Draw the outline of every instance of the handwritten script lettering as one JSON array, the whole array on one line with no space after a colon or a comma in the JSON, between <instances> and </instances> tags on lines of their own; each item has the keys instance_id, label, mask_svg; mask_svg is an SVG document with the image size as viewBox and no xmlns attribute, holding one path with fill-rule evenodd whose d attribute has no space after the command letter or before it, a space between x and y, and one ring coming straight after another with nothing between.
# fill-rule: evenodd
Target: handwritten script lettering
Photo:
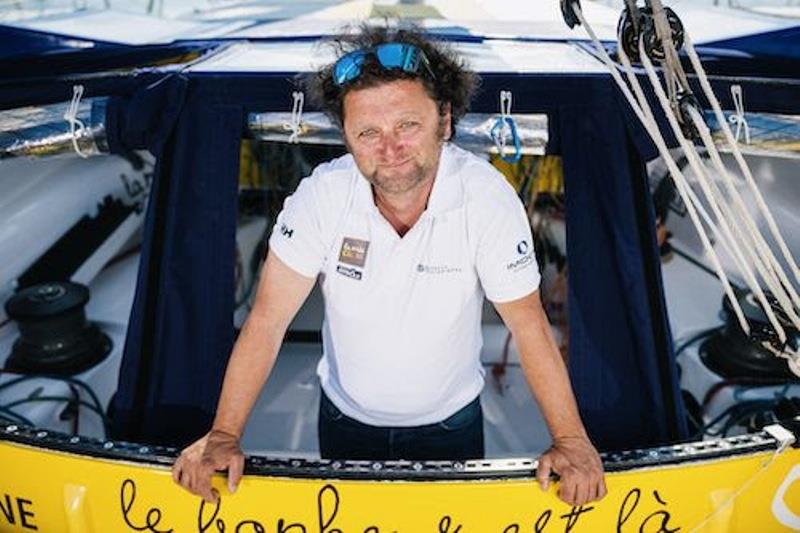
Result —
<instances>
[{"instance_id":1,"label":"handwritten script lettering","mask_svg":"<svg viewBox=\"0 0 800 533\"><path fill-rule=\"evenodd\" d=\"M131 519L131 510L135 502L136 496L136 485L134 481L130 479L126 479L122 484L120 490L120 502L123 519L128 527L136 531L148 531L154 533L172 533L173 529L160 530L155 527L161 522L162 513L160 509L156 508L151 508L146 515L144 525L137 526Z\"/></svg>"},{"instance_id":2,"label":"handwritten script lettering","mask_svg":"<svg viewBox=\"0 0 800 533\"><path fill-rule=\"evenodd\" d=\"M648 514L639 524L638 531L655 531L655 533L674 533L680 529L679 527L672 529L668 526L671 516L669 512L664 509L660 509ZM617 533L623 533L623 527L628 521L640 502L641 496L641 490L638 488L633 488L627 494L623 500L619 510L617 522ZM660 520L659 529L655 530L646 527L653 519ZM659 495L657 491L653 490L653 496L656 501L666 508L666 504Z\"/></svg>"},{"instance_id":3,"label":"handwritten script lettering","mask_svg":"<svg viewBox=\"0 0 800 533\"><path fill-rule=\"evenodd\" d=\"M210 504L201 499L196 516L196 529L198 533L213 532L220 533L231 531L238 533L345 533L335 524L344 506L338 490L333 484L328 483L318 490L316 497L316 514L314 522L293 521L286 517L276 517L273 530L262 521L251 518L223 518L221 511L224 499L220 496L216 503ZM652 490L652 496L643 497L642 490L637 487L629 490L619 503L616 515L616 522L601 524L602 530L613 530L615 525L617 533L647 532L652 533L676 533L681 529L671 524L672 517L668 509L668 503L657 490ZM587 520L583 519L602 505L614 505L613 500L609 497L593 506L573 506L568 512L556 516L561 520L554 520L553 509L532 512L531 522L513 522L497 529L498 533L518 533L531 530L535 533L559 532L568 533L597 530L599 515ZM164 513L159 507L136 506L137 488L133 479L125 479L120 486L120 510L123 521L133 531L142 531L152 533L172 533L174 529L166 529L161 524ZM470 532L470 526L450 512L430 524L430 533L462 533L462 528ZM374 520L371 524L357 530L364 533L405 533L393 528L376 525ZM0 513L8 517L8 505L0 506ZM350 513L354 512L351 505Z\"/></svg>"}]
</instances>

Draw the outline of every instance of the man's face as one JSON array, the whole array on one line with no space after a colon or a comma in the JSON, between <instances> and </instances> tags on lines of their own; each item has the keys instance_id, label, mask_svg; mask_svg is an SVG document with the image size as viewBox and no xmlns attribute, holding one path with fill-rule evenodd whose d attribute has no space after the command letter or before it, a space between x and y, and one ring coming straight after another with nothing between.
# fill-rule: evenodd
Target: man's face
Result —
<instances>
[{"instance_id":1,"label":"man's face","mask_svg":"<svg viewBox=\"0 0 800 533\"><path fill-rule=\"evenodd\" d=\"M345 141L361 173L381 192L392 194L403 193L434 177L437 170L442 142L451 137L449 108L440 116L437 104L428 94L419 80L397 80L373 87L349 91L343 100Z\"/></svg>"}]
</instances>

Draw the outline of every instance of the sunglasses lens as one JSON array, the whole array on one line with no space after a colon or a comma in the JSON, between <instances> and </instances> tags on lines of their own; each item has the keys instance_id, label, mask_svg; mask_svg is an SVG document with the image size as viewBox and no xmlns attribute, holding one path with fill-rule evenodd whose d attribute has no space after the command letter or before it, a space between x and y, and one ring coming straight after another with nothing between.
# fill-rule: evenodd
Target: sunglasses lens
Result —
<instances>
[{"instance_id":1,"label":"sunglasses lens","mask_svg":"<svg viewBox=\"0 0 800 533\"><path fill-rule=\"evenodd\" d=\"M362 51L355 51L344 56L339 59L334 66L334 70L333 75L334 81L337 85L341 85L358 77L361 72L361 67L364 61L365 53Z\"/></svg>"},{"instance_id":2,"label":"sunglasses lens","mask_svg":"<svg viewBox=\"0 0 800 533\"><path fill-rule=\"evenodd\" d=\"M389 43L380 45L375 48L375 54L382 66L387 69L400 68L406 72L415 72L417 68L416 59L418 55L418 50L416 46L400 43Z\"/></svg>"},{"instance_id":3,"label":"sunglasses lens","mask_svg":"<svg viewBox=\"0 0 800 533\"><path fill-rule=\"evenodd\" d=\"M400 43L384 43L372 49L358 50L347 54L339 59L334 65L333 76L335 85L342 85L359 77L367 54L373 54L381 66L385 69L400 69L408 73L417 73L421 64L426 68L431 77L435 77L428 66L423 52L415 45Z\"/></svg>"}]
</instances>

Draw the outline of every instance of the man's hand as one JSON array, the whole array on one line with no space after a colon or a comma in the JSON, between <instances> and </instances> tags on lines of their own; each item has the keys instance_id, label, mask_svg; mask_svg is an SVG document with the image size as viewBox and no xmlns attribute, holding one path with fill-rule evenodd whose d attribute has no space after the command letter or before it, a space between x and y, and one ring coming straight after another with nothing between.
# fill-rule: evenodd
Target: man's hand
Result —
<instances>
[{"instance_id":1,"label":"man's hand","mask_svg":"<svg viewBox=\"0 0 800 533\"><path fill-rule=\"evenodd\" d=\"M235 492L244 469L244 455L241 450L238 438L234 435L218 430L213 430L183 450L173 466L172 472L173 480L192 493L201 496L207 503L217 503L218 493L211 487L211 479L215 471L228 470L228 488L231 493Z\"/></svg>"},{"instance_id":2,"label":"man's hand","mask_svg":"<svg viewBox=\"0 0 800 533\"><path fill-rule=\"evenodd\" d=\"M538 458L537 478L543 491L548 489L550 472L555 471L560 477L559 498L571 505L582 505L594 500L598 500L605 496L607 492L605 484L602 463L598 453L587 437L574 436L554 439L552 446Z\"/></svg>"}]
</instances>

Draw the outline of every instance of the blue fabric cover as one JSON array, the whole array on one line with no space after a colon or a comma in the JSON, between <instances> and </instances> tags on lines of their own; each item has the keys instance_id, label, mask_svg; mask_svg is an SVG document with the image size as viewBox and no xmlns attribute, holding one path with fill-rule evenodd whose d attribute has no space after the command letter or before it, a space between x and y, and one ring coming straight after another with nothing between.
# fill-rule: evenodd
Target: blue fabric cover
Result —
<instances>
[{"instance_id":1,"label":"blue fabric cover","mask_svg":"<svg viewBox=\"0 0 800 533\"><path fill-rule=\"evenodd\" d=\"M0 24L0 60L16 57L29 57L63 51L84 50L88 48L108 46L108 45L89 40L20 28ZM4 77L14 76L14 72L2 71Z\"/></svg>"},{"instance_id":2,"label":"blue fabric cover","mask_svg":"<svg viewBox=\"0 0 800 533\"><path fill-rule=\"evenodd\" d=\"M796 61L800 59L800 24L789 28L756 34L704 43L704 47L733 50L746 53L753 57L758 57L766 59L773 58L779 58ZM798 70L795 66L794 75L798 75Z\"/></svg>"},{"instance_id":3,"label":"blue fabric cover","mask_svg":"<svg viewBox=\"0 0 800 533\"><path fill-rule=\"evenodd\" d=\"M136 99L115 103L115 129L122 140L148 138L147 131L172 130L168 140L157 144L159 160L148 213L144 255L115 406L114 437L181 446L204 433L211 423L233 337L232 323L236 205L239 144L248 111L288 110L292 86L284 75L175 75ZM582 413L592 438L601 448L610 449L656 444L687 436L666 320L655 242L652 207L645 184L644 166L633 146L613 88L605 76L521 76L487 75L475 111L496 112L496 93L501 89L513 90L517 112L545 112L550 115L552 152L563 154L566 175L571 337L570 369ZM164 109L178 110L174 124L166 124Z\"/></svg>"}]
</instances>

